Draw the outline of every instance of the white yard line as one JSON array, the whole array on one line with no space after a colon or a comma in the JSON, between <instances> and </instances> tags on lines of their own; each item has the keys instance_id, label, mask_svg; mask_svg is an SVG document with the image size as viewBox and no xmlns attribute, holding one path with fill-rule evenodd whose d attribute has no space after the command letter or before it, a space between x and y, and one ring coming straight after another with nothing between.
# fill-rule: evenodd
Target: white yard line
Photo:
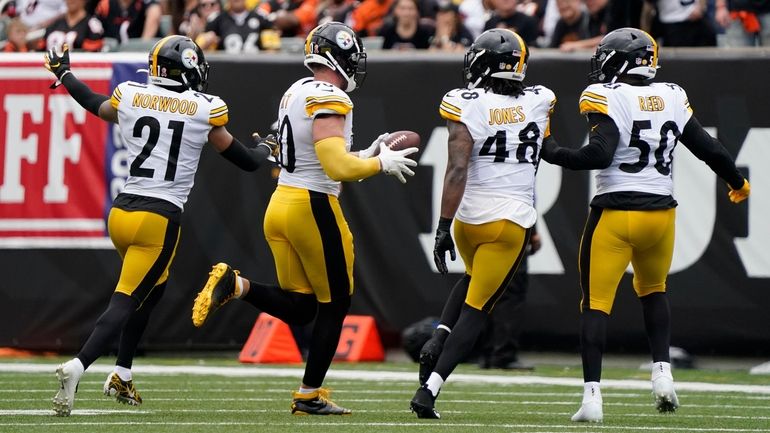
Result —
<instances>
[{"instance_id":1,"label":"white yard line","mask_svg":"<svg viewBox=\"0 0 770 433\"><path fill-rule=\"evenodd\" d=\"M137 365L133 370L136 374L159 375L212 375L230 377L284 377L301 378L305 372L302 368L260 367L255 366L227 367L180 365L175 366L161 365ZM583 381L579 378L560 378L532 376L483 375L475 374L455 374L450 377L450 382L481 384L512 385L550 385L582 387ZM416 381L416 372L341 370L330 370L326 377L330 379L356 380L381 382L386 381ZM681 391L720 392L736 392L752 394L770 394L770 385L752 385L720 384L700 382L676 382L676 390ZM52 373L56 369L56 364L26 363L0 363L0 372L19 373ZM602 389L649 390L651 385L648 380L602 380ZM93 365L88 372L109 373L114 368L108 365Z\"/></svg>"},{"instance_id":2,"label":"white yard line","mask_svg":"<svg viewBox=\"0 0 770 433\"><path fill-rule=\"evenodd\" d=\"M550 425L530 424L499 424L469 423L453 423L433 420L422 422L325 422L321 423L281 422L270 422L270 426L283 426L294 427L303 426L315 428L332 426L347 427L358 426L363 428L390 427L399 427L424 428L471 429L502 430L521 432L525 429L534 429L533 432L546 433L545 429L552 429L547 432L560 433L566 431L571 431L602 430L662 431L669 432L701 432L770 433L770 429L715 428L699 427L690 428L665 426L656 427L652 426L629 426L593 424L589 425L581 424ZM129 424L133 427L140 426L229 426L233 427L244 426L255 427L264 426L264 422L183 422L163 421L153 422L133 421ZM72 426L126 426L125 421L117 422L81 422L70 419L65 422L4 423L5 426L59 426L63 425Z\"/></svg>"}]
</instances>

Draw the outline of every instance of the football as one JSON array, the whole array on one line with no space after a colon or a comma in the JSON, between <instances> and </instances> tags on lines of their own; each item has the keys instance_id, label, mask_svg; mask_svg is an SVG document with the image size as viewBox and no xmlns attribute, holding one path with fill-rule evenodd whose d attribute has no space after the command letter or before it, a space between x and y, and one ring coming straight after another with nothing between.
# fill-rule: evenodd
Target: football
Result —
<instances>
[{"instance_id":1,"label":"football","mask_svg":"<svg viewBox=\"0 0 770 433\"><path fill-rule=\"evenodd\" d=\"M385 139L385 143L391 150L400 150L411 147L415 147L420 148L421 144L420 136L416 132L405 130L401 130L389 134L389 136Z\"/></svg>"}]
</instances>

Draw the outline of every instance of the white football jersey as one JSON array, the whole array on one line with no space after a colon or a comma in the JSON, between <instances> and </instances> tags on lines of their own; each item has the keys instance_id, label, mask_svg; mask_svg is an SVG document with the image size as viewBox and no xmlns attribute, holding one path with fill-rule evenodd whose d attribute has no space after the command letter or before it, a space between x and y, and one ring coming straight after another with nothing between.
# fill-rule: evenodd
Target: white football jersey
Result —
<instances>
[{"instance_id":1,"label":"white football jersey","mask_svg":"<svg viewBox=\"0 0 770 433\"><path fill-rule=\"evenodd\" d=\"M465 191L456 215L457 220L472 224L480 224L497 220L508 219L526 228L532 227L538 218L533 203L536 168L539 162L540 149L544 138L550 135L549 124L550 115L556 102L555 94L548 88L541 86L526 87L524 94L517 97L497 94L483 89L472 90L461 88L450 91L443 97L439 110L440 115L446 119L463 123L468 129L474 142L469 165Z\"/></svg>"},{"instance_id":2,"label":"white football jersey","mask_svg":"<svg viewBox=\"0 0 770 433\"><path fill-rule=\"evenodd\" d=\"M110 102L118 111L119 129L128 153L129 174L123 192L162 199L170 202L182 209L192 187L201 152L212 127L225 125L228 121L228 110L226 105L219 97L189 90L179 93L150 84L142 84L128 81L121 83L115 88Z\"/></svg>"},{"instance_id":3,"label":"white football jersey","mask_svg":"<svg viewBox=\"0 0 770 433\"><path fill-rule=\"evenodd\" d=\"M352 115L353 103L345 92L329 83L308 78L304 78L294 83L284 94L281 100L278 113L280 150L279 162L282 168L278 181L279 184L301 188L337 196L340 191L340 182L330 179L324 171L316 154L312 131L313 120L317 114L335 114L345 116L344 135L346 150L350 150L352 142Z\"/></svg>"},{"instance_id":4,"label":"white football jersey","mask_svg":"<svg viewBox=\"0 0 770 433\"><path fill-rule=\"evenodd\" d=\"M673 195L672 172L671 168L673 153L679 137L692 113L685 91L676 84L666 83L654 83L642 86L635 86L623 83L614 84L591 84L582 94L579 101L580 114L599 113L608 115L616 123L620 136L612 163L609 167L601 170L596 175L597 195L614 192L640 192L661 195Z\"/></svg>"}]
</instances>

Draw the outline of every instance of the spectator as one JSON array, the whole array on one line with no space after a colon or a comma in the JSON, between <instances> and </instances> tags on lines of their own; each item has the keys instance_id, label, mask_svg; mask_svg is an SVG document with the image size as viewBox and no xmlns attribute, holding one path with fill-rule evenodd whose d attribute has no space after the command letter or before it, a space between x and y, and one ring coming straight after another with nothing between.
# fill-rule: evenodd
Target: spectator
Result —
<instances>
[{"instance_id":1,"label":"spectator","mask_svg":"<svg viewBox=\"0 0 770 433\"><path fill-rule=\"evenodd\" d=\"M63 15L66 10L65 0L19 0L16 6L16 10L22 22L27 26L29 30L33 30L46 28Z\"/></svg>"},{"instance_id":2,"label":"spectator","mask_svg":"<svg viewBox=\"0 0 770 433\"><path fill-rule=\"evenodd\" d=\"M195 20L200 20L200 16L198 13L198 9L200 5L200 0L176 0L171 3L172 27L171 34L189 35L192 17L195 16ZM190 38L194 40L195 36Z\"/></svg>"},{"instance_id":3,"label":"spectator","mask_svg":"<svg viewBox=\"0 0 770 433\"><path fill-rule=\"evenodd\" d=\"M608 24L610 17L609 13L608 0L585 0L586 10L581 13L580 20L568 25L569 21L565 20L563 33L559 31L560 23L557 23L551 43L551 47L558 47L563 51L588 50L593 50L599 43L607 32L609 27ZM562 5L566 5L566 9L574 10L574 6L575 2L571 0L556 0L559 5L559 13L562 13Z\"/></svg>"},{"instance_id":4,"label":"spectator","mask_svg":"<svg viewBox=\"0 0 770 433\"><path fill-rule=\"evenodd\" d=\"M205 32L206 24L216 18L221 12L221 4L219 0L200 0L195 8L187 14L179 27L179 31L194 40L200 47L204 41L197 39Z\"/></svg>"},{"instance_id":5,"label":"spectator","mask_svg":"<svg viewBox=\"0 0 770 433\"><path fill-rule=\"evenodd\" d=\"M492 368L508 370L534 370L533 366L521 362L518 356L520 346L519 339L525 318L524 309L529 282L528 273L528 256L537 252L541 246L541 240L535 225L533 227L527 250L517 271L511 279L506 289L496 304L490 315L485 332L481 340L482 353L479 363L480 368Z\"/></svg>"},{"instance_id":6,"label":"spectator","mask_svg":"<svg viewBox=\"0 0 770 433\"><path fill-rule=\"evenodd\" d=\"M447 1L439 4L435 16L435 33L431 41L430 50L449 51L463 51L473 43L474 38L470 32L463 23L460 15L458 6L451 2Z\"/></svg>"},{"instance_id":7,"label":"spectator","mask_svg":"<svg viewBox=\"0 0 770 433\"><path fill-rule=\"evenodd\" d=\"M273 24L276 29L280 31L282 36L292 36L305 37L317 24L319 10L323 9L325 2L324 0L270 0L260 4L260 10L267 13L269 19Z\"/></svg>"},{"instance_id":8,"label":"spectator","mask_svg":"<svg viewBox=\"0 0 770 433\"><path fill-rule=\"evenodd\" d=\"M669 46L716 46L716 35L714 30L705 15L706 9L705 1L698 0L685 5L681 0L651 0L656 4L658 18L661 24L662 38L662 44Z\"/></svg>"},{"instance_id":9,"label":"spectator","mask_svg":"<svg viewBox=\"0 0 770 433\"><path fill-rule=\"evenodd\" d=\"M351 13L355 8L355 0L325 0L323 7L319 7L317 21L319 25L334 21L339 22L346 22Z\"/></svg>"},{"instance_id":10,"label":"spectator","mask_svg":"<svg viewBox=\"0 0 770 433\"><path fill-rule=\"evenodd\" d=\"M491 15L490 6L490 0L463 0L459 5L460 14L464 17L463 22L475 39L477 37L484 31L485 24Z\"/></svg>"},{"instance_id":11,"label":"spectator","mask_svg":"<svg viewBox=\"0 0 770 433\"><path fill-rule=\"evenodd\" d=\"M489 20L485 24L485 30L496 28L507 28L517 33L524 40L527 45L532 46L536 44L538 33L538 25L536 20L532 17L518 11L517 8L517 0L492 0L492 4L494 8L493 13Z\"/></svg>"},{"instance_id":12,"label":"spectator","mask_svg":"<svg viewBox=\"0 0 770 433\"><path fill-rule=\"evenodd\" d=\"M541 23L540 21L542 37L540 46L546 47L550 47L553 39L553 35L557 24L560 18L559 10L557 4L557 0L545 0L545 9Z\"/></svg>"},{"instance_id":13,"label":"spectator","mask_svg":"<svg viewBox=\"0 0 770 433\"><path fill-rule=\"evenodd\" d=\"M61 52L63 44L67 44L70 49L89 51L100 51L103 44L104 30L100 21L86 12L85 7L86 0L66 0L66 10L65 15L52 23L46 29L44 38L39 43L39 49L44 50L56 49Z\"/></svg>"},{"instance_id":14,"label":"spectator","mask_svg":"<svg viewBox=\"0 0 770 433\"><path fill-rule=\"evenodd\" d=\"M17 18L16 9L16 5L15 0L0 0L0 41L7 39L7 28L13 19Z\"/></svg>"},{"instance_id":15,"label":"spectator","mask_svg":"<svg viewBox=\"0 0 770 433\"><path fill-rule=\"evenodd\" d=\"M379 30L379 35L384 38L382 49L408 50L429 48L434 32L433 28L420 22L420 15L417 0L396 0L391 19L387 20Z\"/></svg>"},{"instance_id":16,"label":"spectator","mask_svg":"<svg viewBox=\"0 0 770 433\"><path fill-rule=\"evenodd\" d=\"M584 9L581 0L556 0L556 4L559 12L560 17L556 24L549 46L551 48L560 48L563 43L586 39L590 37L588 25L589 17L588 12Z\"/></svg>"},{"instance_id":17,"label":"spectator","mask_svg":"<svg viewBox=\"0 0 770 433\"><path fill-rule=\"evenodd\" d=\"M245 0L229 0L229 10L225 13L218 14L209 20L205 27L206 32L198 38L202 49L214 49L223 50L229 53L253 53L263 50L274 50L280 48L280 38L277 32L273 29L273 25L261 10L247 10Z\"/></svg>"},{"instance_id":18,"label":"spectator","mask_svg":"<svg viewBox=\"0 0 770 433\"><path fill-rule=\"evenodd\" d=\"M29 51L26 40L28 29L26 25L18 18L13 18L8 24L6 28L7 38L6 44L3 48L2 52L25 52Z\"/></svg>"},{"instance_id":19,"label":"spectator","mask_svg":"<svg viewBox=\"0 0 770 433\"><path fill-rule=\"evenodd\" d=\"M383 19L387 16L390 11L393 0L364 0L351 12L348 23L352 29L362 36L374 36L378 34L378 31L383 24Z\"/></svg>"},{"instance_id":20,"label":"spectator","mask_svg":"<svg viewBox=\"0 0 770 433\"><path fill-rule=\"evenodd\" d=\"M95 14L103 24L105 31L105 36L125 42L129 39L140 38L146 40L150 40L159 36L160 21L162 12L161 7L157 0L100 0L95 10Z\"/></svg>"},{"instance_id":21,"label":"spectator","mask_svg":"<svg viewBox=\"0 0 770 433\"><path fill-rule=\"evenodd\" d=\"M770 46L770 1L754 0L716 0L716 9L715 20L725 31L724 36L719 39L719 46L724 47L759 46Z\"/></svg>"}]
</instances>

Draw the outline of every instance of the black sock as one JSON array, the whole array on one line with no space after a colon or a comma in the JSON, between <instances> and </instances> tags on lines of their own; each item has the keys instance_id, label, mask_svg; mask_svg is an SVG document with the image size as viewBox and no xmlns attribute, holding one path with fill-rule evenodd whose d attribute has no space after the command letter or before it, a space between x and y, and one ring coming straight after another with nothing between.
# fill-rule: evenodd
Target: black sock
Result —
<instances>
[{"instance_id":1,"label":"black sock","mask_svg":"<svg viewBox=\"0 0 770 433\"><path fill-rule=\"evenodd\" d=\"M138 302L133 298L122 293L113 293L107 308L98 319L90 336L77 355L77 357L86 369L109 349L111 344L119 334L131 314L138 306Z\"/></svg>"},{"instance_id":2,"label":"black sock","mask_svg":"<svg viewBox=\"0 0 770 433\"><path fill-rule=\"evenodd\" d=\"M462 306L456 325L444 344L443 350L437 362L434 372L438 373L445 381L459 363L465 359L472 350L474 345L488 318L487 313L471 307L466 304Z\"/></svg>"},{"instance_id":3,"label":"black sock","mask_svg":"<svg viewBox=\"0 0 770 433\"><path fill-rule=\"evenodd\" d=\"M453 287L445 304L441 315L440 324L447 326L451 330L455 325L458 320L461 309L465 303L465 301L470 281L470 277L468 274L464 274Z\"/></svg>"},{"instance_id":4,"label":"black sock","mask_svg":"<svg viewBox=\"0 0 770 433\"><path fill-rule=\"evenodd\" d=\"M350 296L327 303L319 303L317 316L313 329L303 381L304 384L310 387L321 387L338 345L344 319L350 306Z\"/></svg>"},{"instance_id":5,"label":"black sock","mask_svg":"<svg viewBox=\"0 0 770 433\"><path fill-rule=\"evenodd\" d=\"M248 292L242 299L259 309L273 316L278 318L291 325L305 325L311 322L316 315L317 302L315 296L310 294L304 294L286 291L277 286L258 283L250 280L250 288Z\"/></svg>"},{"instance_id":6,"label":"black sock","mask_svg":"<svg viewBox=\"0 0 770 433\"><path fill-rule=\"evenodd\" d=\"M658 292L639 298L642 304L646 331L652 355L653 362L670 362L669 348L670 346L670 309L667 294L664 292Z\"/></svg>"},{"instance_id":7,"label":"black sock","mask_svg":"<svg viewBox=\"0 0 770 433\"><path fill-rule=\"evenodd\" d=\"M599 382L601 378L602 358L605 345L607 321L609 316L604 312L597 310L584 310L581 316L581 345L582 359L584 382Z\"/></svg>"},{"instance_id":8,"label":"black sock","mask_svg":"<svg viewBox=\"0 0 770 433\"><path fill-rule=\"evenodd\" d=\"M166 287L167 282L154 287L148 296L137 310L133 311L126 322L121 333L116 365L124 368L131 369L136 350L139 342L147 326L151 313L162 297Z\"/></svg>"}]
</instances>

